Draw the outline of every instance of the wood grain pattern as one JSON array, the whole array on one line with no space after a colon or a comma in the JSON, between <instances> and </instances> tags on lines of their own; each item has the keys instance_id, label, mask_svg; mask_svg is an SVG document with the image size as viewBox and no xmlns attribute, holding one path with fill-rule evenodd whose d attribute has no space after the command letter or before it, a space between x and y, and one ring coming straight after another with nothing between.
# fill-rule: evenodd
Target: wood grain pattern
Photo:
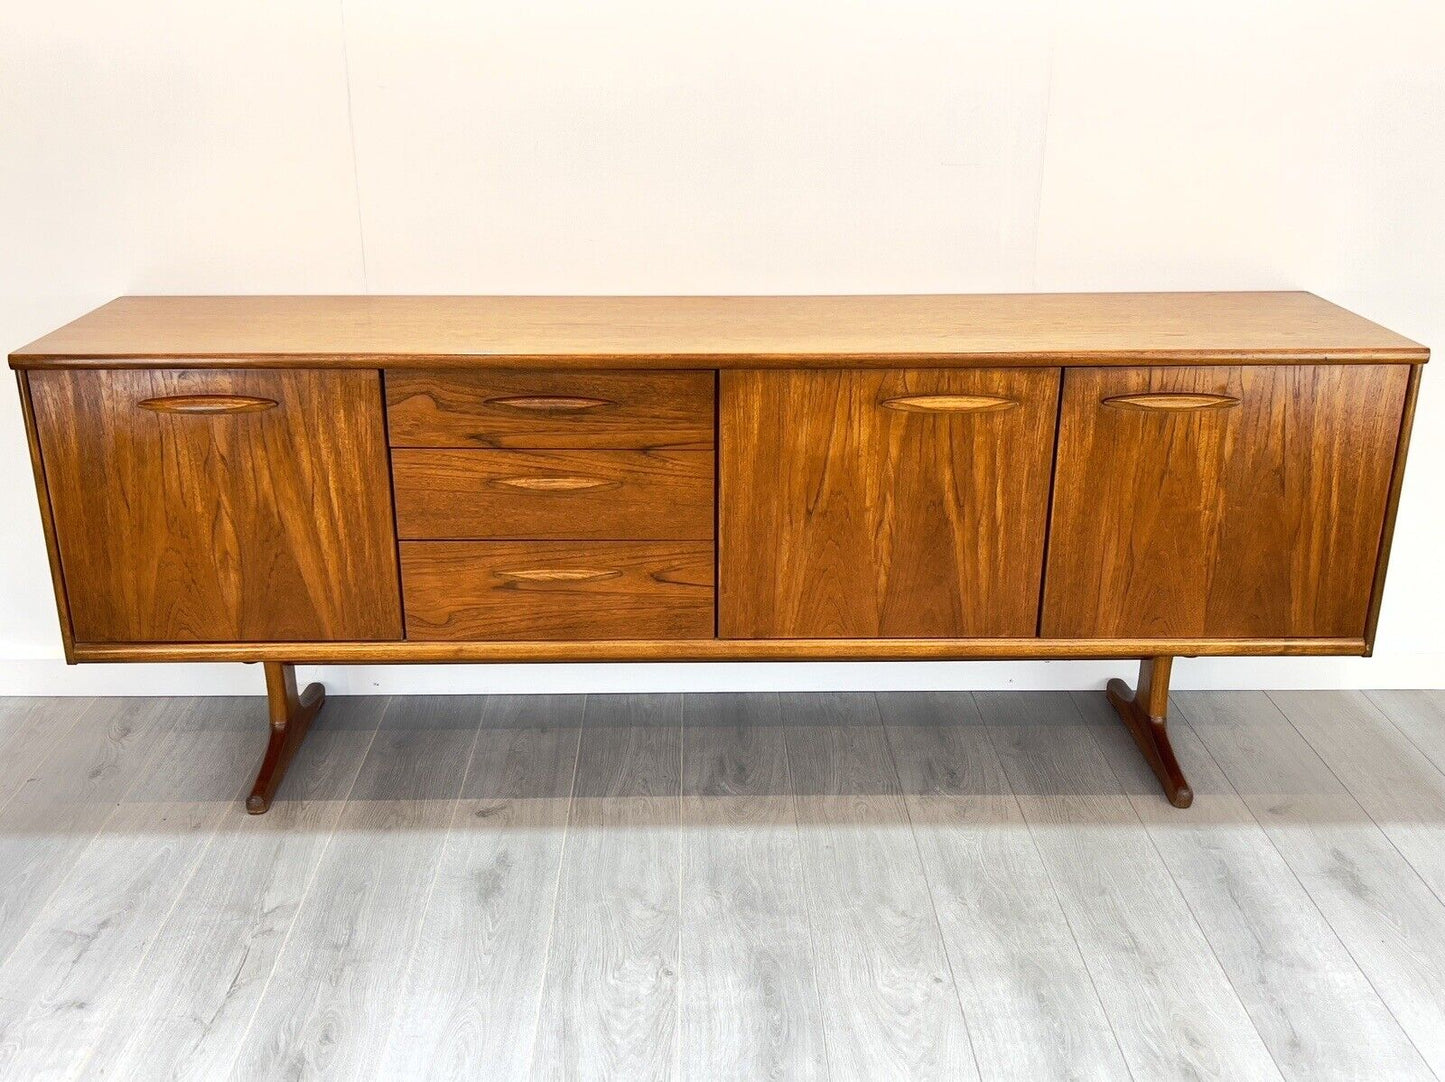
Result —
<instances>
[{"instance_id":1,"label":"wood grain pattern","mask_svg":"<svg viewBox=\"0 0 1445 1082\"><path fill-rule=\"evenodd\" d=\"M168 701L176 722L160 739L128 794L111 807L109 816L49 898L29 930L0 967L0 1077L11 1079L64 1078L127 1003L126 997L114 995L115 986L128 980L150 947L156 931L208 849L221 819L243 792L243 766L251 752L251 701L241 698Z\"/></svg>"},{"instance_id":2,"label":"wood grain pattern","mask_svg":"<svg viewBox=\"0 0 1445 1082\"><path fill-rule=\"evenodd\" d=\"M12 366L134 358L139 362L243 358L257 364L318 363L372 367L418 364L601 366L656 367L808 367L982 364L1258 363L1262 361L1425 361L1425 348L1308 293L1017 294L957 296L591 297L411 297L385 296L123 297L11 354Z\"/></svg>"},{"instance_id":3,"label":"wood grain pattern","mask_svg":"<svg viewBox=\"0 0 1445 1082\"><path fill-rule=\"evenodd\" d=\"M1195 732L1375 989L1437 1077L1445 1073L1445 1000L1437 991L1445 985L1445 905L1294 727L1263 692L1193 693L1175 695L1175 708Z\"/></svg>"},{"instance_id":4,"label":"wood grain pattern","mask_svg":"<svg viewBox=\"0 0 1445 1082\"><path fill-rule=\"evenodd\" d=\"M1155 778L1096 691L1071 695L1171 875L1280 1070L1287 1078L1379 1078L1426 1079L1432 1076L1416 1050L1294 874L1188 725L1176 719L1173 738L1192 767L1196 801L1185 814L1160 801ZM1291 995L1286 991L1304 985L1300 975L1307 974L1308 995Z\"/></svg>"},{"instance_id":5,"label":"wood grain pattern","mask_svg":"<svg viewBox=\"0 0 1445 1082\"><path fill-rule=\"evenodd\" d=\"M1445 775L1361 692L1271 691L1269 697L1433 891L1445 903Z\"/></svg>"},{"instance_id":6,"label":"wood grain pattern","mask_svg":"<svg viewBox=\"0 0 1445 1082\"><path fill-rule=\"evenodd\" d=\"M711 638L714 629L713 546L706 542L543 542L401 542L401 556L408 639L417 640L506 640L529 639L594 640L655 636L661 639Z\"/></svg>"},{"instance_id":7,"label":"wood grain pattern","mask_svg":"<svg viewBox=\"0 0 1445 1082\"><path fill-rule=\"evenodd\" d=\"M374 1076L380 1079L522 1079L528 1077L547 961L584 709L583 696L546 695L488 696L465 782L451 821L431 897L404 980L398 975L400 1009Z\"/></svg>"},{"instance_id":8,"label":"wood grain pattern","mask_svg":"<svg viewBox=\"0 0 1445 1082\"><path fill-rule=\"evenodd\" d=\"M483 704L474 697L436 696L394 699L389 703L314 876L327 889L308 891L272 970L268 986L230 1065L217 1078L295 1078L348 1080L374 1075L400 1004L398 994L427 909L444 844L477 734Z\"/></svg>"},{"instance_id":9,"label":"wood grain pattern","mask_svg":"<svg viewBox=\"0 0 1445 1082\"><path fill-rule=\"evenodd\" d=\"M975 694L981 715L1063 907L1133 1078L1280 1078L1276 1066L1200 928L1092 736L1093 726L1078 713L1067 694Z\"/></svg>"},{"instance_id":10,"label":"wood grain pattern","mask_svg":"<svg viewBox=\"0 0 1445 1082\"><path fill-rule=\"evenodd\" d=\"M725 638L1026 636L1035 633L1058 372L1012 370L861 372L726 372L722 378L720 408L719 630ZM879 407L881 403L909 396L997 397L1019 402L1020 407L980 413L907 413Z\"/></svg>"},{"instance_id":11,"label":"wood grain pattern","mask_svg":"<svg viewBox=\"0 0 1445 1082\"><path fill-rule=\"evenodd\" d=\"M405 539L619 539L712 540L714 528L712 451L565 451L397 450L392 453L398 534Z\"/></svg>"},{"instance_id":12,"label":"wood grain pattern","mask_svg":"<svg viewBox=\"0 0 1445 1082\"><path fill-rule=\"evenodd\" d=\"M33 479L37 494L53 589L59 620L63 650L67 663L75 663L73 628L55 529L53 506L48 490L34 412L29 373L19 370L16 375L22 414L31 461Z\"/></svg>"},{"instance_id":13,"label":"wood grain pattern","mask_svg":"<svg viewBox=\"0 0 1445 1082\"><path fill-rule=\"evenodd\" d=\"M0 838L0 865L6 872L0 879L0 964L6 959L116 807L142 779L152 778L147 769L163 740L194 703L188 700L143 700L97 698L82 713L75 730L76 738L62 742L6 802Z\"/></svg>"},{"instance_id":14,"label":"wood grain pattern","mask_svg":"<svg viewBox=\"0 0 1445 1082\"><path fill-rule=\"evenodd\" d=\"M380 392L375 372L228 371L36 372L29 379L75 637L88 641L243 641L286 639L399 639L400 617ZM218 416L158 413L136 408L142 400L184 394L264 396L281 404L265 412Z\"/></svg>"},{"instance_id":15,"label":"wood grain pattern","mask_svg":"<svg viewBox=\"0 0 1445 1082\"><path fill-rule=\"evenodd\" d=\"M242 803L228 801L214 841L157 932L155 941L129 982L113 978L111 986L126 1002L90 1051L89 1073L116 1078L224 1079L269 986L269 980L312 882L388 702L386 697L345 696L334 699L317 720L297 758L288 790L263 818L249 817ZM235 724L243 725L248 746L257 705L249 701Z\"/></svg>"},{"instance_id":16,"label":"wood grain pattern","mask_svg":"<svg viewBox=\"0 0 1445 1082\"><path fill-rule=\"evenodd\" d=\"M83 661L286 661L299 663L503 662L532 661L547 662L626 660L988 660L1117 659L1165 653L1177 656L1342 656L1363 654L1363 639L1065 639L728 639L696 638L553 641L414 640L398 643L336 643L290 642L247 644L76 644L76 657Z\"/></svg>"},{"instance_id":17,"label":"wood grain pattern","mask_svg":"<svg viewBox=\"0 0 1445 1082\"><path fill-rule=\"evenodd\" d=\"M389 373L386 382L387 414L392 447L512 448L535 449L590 448L643 449L669 447L711 448L714 441L714 376L705 372L575 372L553 369L526 371L412 371Z\"/></svg>"},{"instance_id":18,"label":"wood grain pattern","mask_svg":"<svg viewBox=\"0 0 1445 1082\"><path fill-rule=\"evenodd\" d=\"M1395 454L1393 469L1373 584L1365 634L1367 657L1372 654L1382 605L1386 579L1394 532L1403 485L1405 468L1416 411L1423 365L1415 365L1411 367Z\"/></svg>"},{"instance_id":19,"label":"wood grain pattern","mask_svg":"<svg viewBox=\"0 0 1445 1082\"><path fill-rule=\"evenodd\" d=\"M683 1077L744 1082L760 1079L808 1080L829 1078L817 978L813 966L811 921L803 881L799 838L778 696L768 695L686 695L682 732L682 883L680 1064Z\"/></svg>"},{"instance_id":20,"label":"wood grain pattern","mask_svg":"<svg viewBox=\"0 0 1445 1082\"><path fill-rule=\"evenodd\" d=\"M981 1076L986 1079L1104 1079L1128 1077L1121 1052L1062 908L972 697L965 693L891 693L876 696L899 779Z\"/></svg>"},{"instance_id":21,"label":"wood grain pattern","mask_svg":"<svg viewBox=\"0 0 1445 1082\"><path fill-rule=\"evenodd\" d=\"M1159 369L1070 369L1065 378L1042 626L1044 636L1354 637L1364 633L1409 369L1396 366L1268 366L1262 367ZM1110 397L1153 393L1222 395L1241 400L1238 408L1159 413L1101 407Z\"/></svg>"},{"instance_id":22,"label":"wood grain pattern","mask_svg":"<svg viewBox=\"0 0 1445 1082\"><path fill-rule=\"evenodd\" d=\"M979 1075L926 880L873 696L860 694L788 695L781 698L788 758L797 809L802 862L812 918L816 962L831 1075L847 1079L971 1079Z\"/></svg>"},{"instance_id":23,"label":"wood grain pattern","mask_svg":"<svg viewBox=\"0 0 1445 1082\"><path fill-rule=\"evenodd\" d=\"M542 996L529 1078L579 1080L645 1079L662 1080L677 1078L680 903L680 750L682 697L677 695L589 695L587 704Z\"/></svg>"}]
</instances>

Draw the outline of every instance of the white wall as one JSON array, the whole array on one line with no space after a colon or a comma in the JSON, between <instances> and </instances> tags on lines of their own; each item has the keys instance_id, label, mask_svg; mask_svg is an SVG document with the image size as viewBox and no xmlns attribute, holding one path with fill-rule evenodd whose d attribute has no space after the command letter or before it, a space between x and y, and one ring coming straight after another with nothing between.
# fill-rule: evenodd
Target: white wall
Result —
<instances>
[{"instance_id":1,"label":"white wall","mask_svg":"<svg viewBox=\"0 0 1445 1082\"><path fill-rule=\"evenodd\" d=\"M1311 289L1428 344L1445 345L1445 4L1423 2L977 3L867 0L662 0L397 3L393 0L197 0L23 4L0 3L0 347L13 348L121 292L863 292L1291 288ZM1427 369L1375 660L1181 661L1180 686L1443 685L1445 586L1437 550L1445 532L1445 376ZM0 691L258 690L260 674L240 666L64 668L17 400L0 391ZM331 670L335 689L1089 686L1120 665L624 666Z\"/></svg>"}]
</instances>

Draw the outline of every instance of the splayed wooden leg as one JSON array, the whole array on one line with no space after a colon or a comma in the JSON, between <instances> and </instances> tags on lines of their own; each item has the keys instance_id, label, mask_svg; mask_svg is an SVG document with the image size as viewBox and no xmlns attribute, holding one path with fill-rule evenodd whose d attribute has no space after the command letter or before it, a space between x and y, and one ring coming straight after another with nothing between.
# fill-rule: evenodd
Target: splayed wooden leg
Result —
<instances>
[{"instance_id":1,"label":"splayed wooden leg","mask_svg":"<svg viewBox=\"0 0 1445 1082\"><path fill-rule=\"evenodd\" d=\"M1137 746L1158 778L1167 798L1174 807L1187 808L1193 801L1193 792L1178 763L1167 733L1168 687L1173 657L1155 657L1141 660L1137 690L1131 690L1123 680L1109 680L1106 693L1109 701L1129 729Z\"/></svg>"},{"instance_id":2,"label":"splayed wooden leg","mask_svg":"<svg viewBox=\"0 0 1445 1082\"><path fill-rule=\"evenodd\" d=\"M264 662L270 719L270 739L252 791L246 802L247 811L252 814L261 814L268 811L275 793L312 722L324 703L325 694L322 684L312 683L298 696L293 665L275 662Z\"/></svg>"}]
</instances>

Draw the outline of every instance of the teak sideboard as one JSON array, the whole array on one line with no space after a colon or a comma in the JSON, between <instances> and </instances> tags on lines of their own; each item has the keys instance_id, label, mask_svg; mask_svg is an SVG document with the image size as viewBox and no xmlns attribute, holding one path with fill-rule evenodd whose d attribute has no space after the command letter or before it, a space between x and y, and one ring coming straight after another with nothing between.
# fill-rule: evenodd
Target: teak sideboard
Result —
<instances>
[{"instance_id":1,"label":"teak sideboard","mask_svg":"<svg viewBox=\"0 0 1445 1082\"><path fill-rule=\"evenodd\" d=\"M294 664L335 662L776 659L1138 658L1138 684L1111 681L1107 694L1176 806L1192 797L1165 730L1170 662L1177 655L1369 655L1372 645L1425 348L1305 292L839 297L122 297L14 353L67 661L232 660L265 663L271 733L248 809L265 812L324 695L319 684L297 693Z\"/></svg>"}]
</instances>

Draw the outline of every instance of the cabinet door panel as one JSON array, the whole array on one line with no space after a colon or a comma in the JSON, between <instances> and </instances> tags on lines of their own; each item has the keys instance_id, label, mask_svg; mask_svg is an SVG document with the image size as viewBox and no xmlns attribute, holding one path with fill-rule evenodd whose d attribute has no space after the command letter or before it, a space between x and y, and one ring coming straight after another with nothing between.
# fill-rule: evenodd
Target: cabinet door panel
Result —
<instances>
[{"instance_id":1,"label":"cabinet door panel","mask_svg":"<svg viewBox=\"0 0 1445 1082\"><path fill-rule=\"evenodd\" d=\"M1408 376L1405 365L1070 369L1065 376L1042 630L1048 637L1360 637L1364 630Z\"/></svg>"},{"instance_id":2,"label":"cabinet door panel","mask_svg":"<svg viewBox=\"0 0 1445 1082\"><path fill-rule=\"evenodd\" d=\"M804 371L729 371L722 374L720 411L719 612L724 637L958 637L1035 635L1059 375L1058 369L1006 370Z\"/></svg>"},{"instance_id":3,"label":"cabinet door panel","mask_svg":"<svg viewBox=\"0 0 1445 1082\"><path fill-rule=\"evenodd\" d=\"M34 371L29 380L75 639L84 642L158 642L374 639L400 638L400 601L379 375L374 371Z\"/></svg>"}]
</instances>

